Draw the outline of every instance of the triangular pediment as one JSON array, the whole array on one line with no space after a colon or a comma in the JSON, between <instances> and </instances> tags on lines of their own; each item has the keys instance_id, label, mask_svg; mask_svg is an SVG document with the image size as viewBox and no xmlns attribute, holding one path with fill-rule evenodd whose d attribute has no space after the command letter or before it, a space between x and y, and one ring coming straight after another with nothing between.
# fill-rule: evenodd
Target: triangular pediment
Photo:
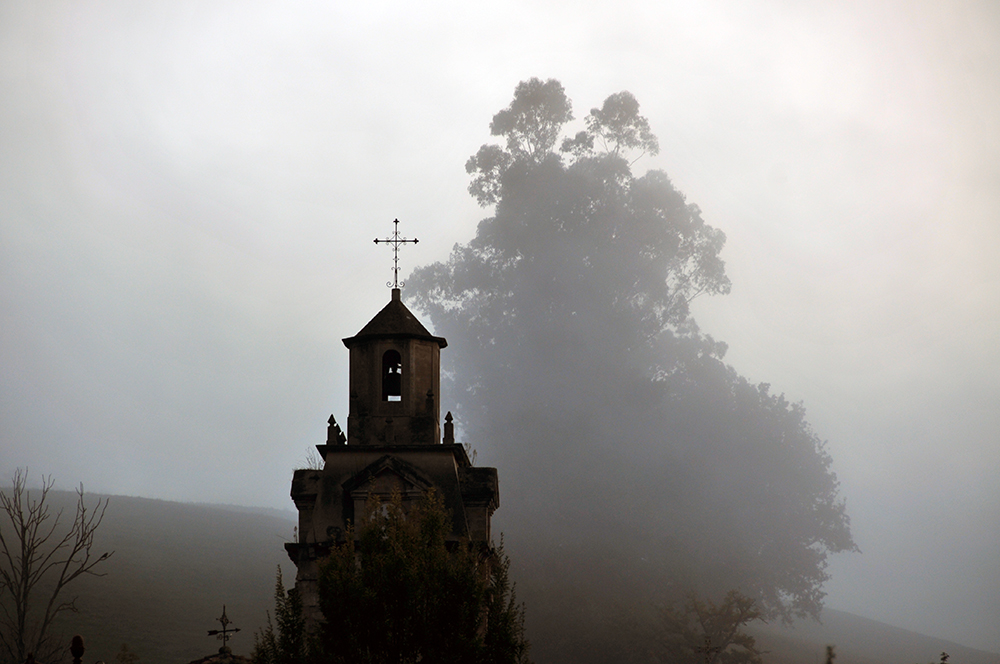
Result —
<instances>
[{"instance_id":1,"label":"triangular pediment","mask_svg":"<svg viewBox=\"0 0 1000 664\"><path fill-rule=\"evenodd\" d=\"M344 491L356 499L363 499L370 493L382 496L388 495L395 489L405 496L422 494L434 487L433 483L416 467L392 455L384 455L352 477L343 484Z\"/></svg>"}]
</instances>

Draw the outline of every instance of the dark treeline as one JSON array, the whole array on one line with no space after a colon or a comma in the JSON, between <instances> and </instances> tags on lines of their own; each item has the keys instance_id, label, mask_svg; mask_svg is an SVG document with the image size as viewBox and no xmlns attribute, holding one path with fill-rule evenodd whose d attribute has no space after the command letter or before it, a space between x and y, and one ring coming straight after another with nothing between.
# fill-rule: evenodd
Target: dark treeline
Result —
<instances>
[{"instance_id":1,"label":"dark treeline","mask_svg":"<svg viewBox=\"0 0 1000 664\"><path fill-rule=\"evenodd\" d=\"M585 130L567 138L563 129L573 116L570 102L558 81L532 79L517 86L512 104L495 115L489 129L502 143L483 146L469 161L470 193L491 212L468 245L457 245L448 261L419 268L409 279L407 293L449 343L445 368L451 379L446 399L453 402L464 436L501 475L502 514L520 591L528 606L528 627L537 661L647 661L650 654L649 630L659 605L676 604L689 590L714 599L733 589L753 598L768 618L818 614L828 554L855 549L830 457L805 419L803 407L746 380L723 361L726 345L701 332L688 307L694 297L726 294L731 287L720 255L725 239L660 171L632 172L640 157L658 152L658 143L632 94L616 93L585 117Z\"/></svg>"}]
</instances>

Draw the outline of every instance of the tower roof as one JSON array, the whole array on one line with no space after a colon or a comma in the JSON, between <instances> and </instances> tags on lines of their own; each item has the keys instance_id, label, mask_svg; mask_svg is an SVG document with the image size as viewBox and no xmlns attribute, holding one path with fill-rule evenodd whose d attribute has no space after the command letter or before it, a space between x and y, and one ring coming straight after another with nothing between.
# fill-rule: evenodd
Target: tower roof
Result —
<instances>
[{"instance_id":1,"label":"tower roof","mask_svg":"<svg viewBox=\"0 0 1000 664\"><path fill-rule=\"evenodd\" d=\"M349 347L358 342L373 338L411 338L431 340L437 342L441 348L447 347L447 341L442 337L433 336L401 301L400 289L393 288L391 301L354 336L342 340L345 346Z\"/></svg>"}]
</instances>

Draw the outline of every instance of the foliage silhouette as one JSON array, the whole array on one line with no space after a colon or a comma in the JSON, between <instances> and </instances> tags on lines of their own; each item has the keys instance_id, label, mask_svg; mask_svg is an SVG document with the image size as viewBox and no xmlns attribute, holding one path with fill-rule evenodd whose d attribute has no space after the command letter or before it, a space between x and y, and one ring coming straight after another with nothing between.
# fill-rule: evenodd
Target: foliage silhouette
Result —
<instances>
[{"instance_id":1,"label":"foliage silhouette","mask_svg":"<svg viewBox=\"0 0 1000 664\"><path fill-rule=\"evenodd\" d=\"M319 632L317 649L323 662L405 664L419 661L494 664L527 662L528 643L524 637L524 608L517 603L509 576L509 562L501 547L490 551L465 541L448 541L452 523L441 497L431 490L415 505L407 507L397 493L387 504L370 497L366 518L348 533L349 543L334 549L321 566L319 582L320 605L325 621Z\"/></svg>"},{"instance_id":2,"label":"foliage silhouette","mask_svg":"<svg viewBox=\"0 0 1000 664\"><path fill-rule=\"evenodd\" d=\"M141 659L138 654L130 650L127 644L123 643L120 650L116 655L116 661L120 664L134 664Z\"/></svg>"},{"instance_id":3,"label":"foliage silhouette","mask_svg":"<svg viewBox=\"0 0 1000 664\"><path fill-rule=\"evenodd\" d=\"M735 591L730 591L719 604L689 595L681 608L663 607L660 612L660 627L658 660L672 664L761 664L763 653L758 649L755 638L744 631L745 626L761 618L761 614L754 601Z\"/></svg>"},{"instance_id":4,"label":"foliage silhouette","mask_svg":"<svg viewBox=\"0 0 1000 664\"><path fill-rule=\"evenodd\" d=\"M302 613L302 604L296 588L285 589L280 565L277 569L274 598L274 625L269 612L264 628L254 633L254 645L251 657L255 664L297 664L309 661L305 625Z\"/></svg>"},{"instance_id":5,"label":"foliage silhouette","mask_svg":"<svg viewBox=\"0 0 1000 664\"><path fill-rule=\"evenodd\" d=\"M534 561L548 590L530 603L583 594L605 608L572 619L601 621L618 604L678 598L688 588L712 597L738 587L768 616L816 615L821 607L827 554L855 549L830 456L805 419L805 408L746 380L723 362L726 345L703 333L691 316L690 303L699 296L728 294L731 286L720 255L726 236L705 222L698 206L688 202L662 170L635 175L625 153L655 154L659 146L631 93L615 93L585 119L586 129L556 146L558 130L572 117L571 105L558 81L533 79L519 84L510 106L496 115L490 128L506 145L484 145L468 163L471 193L483 207L495 206L467 245L456 245L447 261L418 268L408 279L411 297L449 344L446 372L463 434L492 465L519 469L505 477L505 518L515 519L524 535L517 556ZM563 639L582 645L600 630L592 624ZM542 612L567 623L573 610Z\"/></svg>"}]
</instances>

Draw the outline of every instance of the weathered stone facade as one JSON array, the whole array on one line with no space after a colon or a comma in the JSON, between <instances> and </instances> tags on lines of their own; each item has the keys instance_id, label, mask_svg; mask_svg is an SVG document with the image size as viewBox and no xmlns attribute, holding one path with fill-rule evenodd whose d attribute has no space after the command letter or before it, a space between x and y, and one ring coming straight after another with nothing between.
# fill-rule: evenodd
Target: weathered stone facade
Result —
<instances>
[{"instance_id":1,"label":"weathered stone facade","mask_svg":"<svg viewBox=\"0 0 1000 664\"><path fill-rule=\"evenodd\" d=\"M440 352L447 344L445 339L431 335L402 302L399 289L393 289L391 301L355 336L343 340L350 353L350 405L346 437L331 415L326 444L316 446L324 462L323 470L296 470L290 494L299 512L298 541L285 546L298 571L296 580L307 621L313 625L321 620L317 590L319 564L332 547L344 542L348 525L364 514L365 501L370 494L386 500L395 491L406 500L414 500L433 487L442 497L453 518L452 539L487 543L491 540L490 519L499 502L497 469L473 467L462 445L455 443L449 414L442 429L440 421Z\"/></svg>"}]
</instances>

